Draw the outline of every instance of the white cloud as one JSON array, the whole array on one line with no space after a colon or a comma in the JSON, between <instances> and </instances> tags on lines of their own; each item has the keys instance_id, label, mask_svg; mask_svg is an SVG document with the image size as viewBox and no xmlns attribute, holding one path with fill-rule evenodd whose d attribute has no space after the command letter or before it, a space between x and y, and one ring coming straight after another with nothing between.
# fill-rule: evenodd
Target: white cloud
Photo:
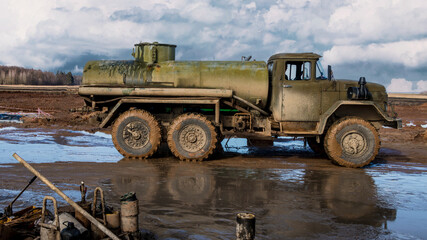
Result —
<instances>
[{"instance_id":1,"label":"white cloud","mask_svg":"<svg viewBox=\"0 0 427 240\"><path fill-rule=\"evenodd\" d=\"M285 40L281 42L280 41L279 47L280 45L279 52L292 52L292 49L298 48L296 47L297 41L293 40Z\"/></svg>"},{"instance_id":2,"label":"white cloud","mask_svg":"<svg viewBox=\"0 0 427 240\"><path fill-rule=\"evenodd\" d=\"M245 8L252 10L255 10L256 8L256 3L255 2L251 2L251 3L245 5Z\"/></svg>"},{"instance_id":3,"label":"white cloud","mask_svg":"<svg viewBox=\"0 0 427 240\"><path fill-rule=\"evenodd\" d=\"M427 33L427 28L423 27L427 25L427 6L424 0L378 0L374 1L368 0L356 0L336 9L330 17L328 25L328 31L332 37L330 39L333 43L342 45L345 44L356 44L382 41L389 42L394 42L411 39L415 37L425 36Z\"/></svg>"},{"instance_id":4,"label":"white cloud","mask_svg":"<svg viewBox=\"0 0 427 240\"><path fill-rule=\"evenodd\" d=\"M268 12L267 12L263 15L265 22L267 28L272 29L274 25L279 23L282 22L286 22L291 19L291 14L288 14L285 9L279 8L280 7L276 5L272 5L274 6L271 6Z\"/></svg>"},{"instance_id":5,"label":"white cloud","mask_svg":"<svg viewBox=\"0 0 427 240\"><path fill-rule=\"evenodd\" d=\"M48 19L47 15L50 9L54 7L54 2L46 0L34 1L22 1L18 0L16 1L0 1L0 31L3 35L0 39L0 44L15 47L27 42L28 38L27 33L36 27L38 23Z\"/></svg>"},{"instance_id":6,"label":"white cloud","mask_svg":"<svg viewBox=\"0 0 427 240\"><path fill-rule=\"evenodd\" d=\"M241 56L248 55L244 53L251 47L249 45L245 44L242 43L237 40L235 40L231 45L229 44L222 46L221 50L216 53L215 56L215 60L226 59L231 57L232 56L240 55Z\"/></svg>"},{"instance_id":7,"label":"white cloud","mask_svg":"<svg viewBox=\"0 0 427 240\"><path fill-rule=\"evenodd\" d=\"M266 33L263 38L263 44L265 45L270 44L276 42L280 40L280 38L276 36L275 35L270 33Z\"/></svg>"},{"instance_id":8,"label":"white cloud","mask_svg":"<svg viewBox=\"0 0 427 240\"><path fill-rule=\"evenodd\" d=\"M74 69L72 71L73 74L82 74L83 72L83 68L81 68L77 65L75 65Z\"/></svg>"},{"instance_id":9,"label":"white cloud","mask_svg":"<svg viewBox=\"0 0 427 240\"><path fill-rule=\"evenodd\" d=\"M330 15L336 7L341 5L343 1L334 0L330 1L323 1L323 3L319 0L281 0L276 3L271 5L268 10L262 14L265 24L264 28L270 31L274 31L282 36L286 37L288 35L294 35L301 40L308 37L319 38L324 35L328 23L328 19Z\"/></svg>"},{"instance_id":10,"label":"white cloud","mask_svg":"<svg viewBox=\"0 0 427 240\"><path fill-rule=\"evenodd\" d=\"M412 88L413 83L402 78L395 78L397 79L392 79L390 85L386 88L388 93L389 92L397 93L399 92L404 93L408 93L413 91Z\"/></svg>"},{"instance_id":11,"label":"white cloud","mask_svg":"<svg viewBox=\"0 0 427 240\"><path fill-rule=\"evenodd\" d=\"M402 64L407 67L419 67L427 65L427 38L410 41L403 41L379 44L359 45L352 45L334 46L323 54L326 62L333 64L342 64L360 62L376 62Z\"/></svg>"},{"instance_id":12,"label":"white cloud","mask_svg":"<svg viewBox=\"0 0 427 240\"><path fill-rule=\"evenodd\" d=\"M417 90L415 91L420 92L427 92L427 80L421 80L417 82Z\"/></svg>"},{"instance_id":13,"label":"white cloud","mask_svg":"<svg viewBox=\"0 0 427 240\"><path fill-rule=\"evenodd\" d=\"M181 16L190 20L208 24L219 23L226 21L227 17L228 17L225 10L215 7L214 7L207 2L200 2L196 1L186 6L181 8Z\"/></svg>"},{"instance_id":14,"label":"white cloud","mask_svg":"<svg viewBox=\"0 0 427 240\"><path fill-rule=\"evenodd\" d=\"M407 80L403 78L396 78L392 79L390 84L387 88L387 92L398 93L418 93L427 91L427 80L421 80L416 83L416 88L413 88L413 82Z\"/></svg>"}]
</instances>

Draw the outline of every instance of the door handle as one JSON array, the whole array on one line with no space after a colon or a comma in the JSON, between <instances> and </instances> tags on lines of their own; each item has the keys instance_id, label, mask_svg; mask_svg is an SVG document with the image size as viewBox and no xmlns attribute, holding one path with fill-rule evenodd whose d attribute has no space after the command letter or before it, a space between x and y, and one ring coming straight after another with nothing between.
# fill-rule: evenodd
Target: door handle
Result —
<instances>
[{"instance_id":1,"label":"door handle","mask_svg":"<svg viewBox=\"0 0 427 240\"><path fill-rule=\"evenodd\" d=\"M292 88L292 85L283 85L284 88Z\"/></svg>"}]
</instances>

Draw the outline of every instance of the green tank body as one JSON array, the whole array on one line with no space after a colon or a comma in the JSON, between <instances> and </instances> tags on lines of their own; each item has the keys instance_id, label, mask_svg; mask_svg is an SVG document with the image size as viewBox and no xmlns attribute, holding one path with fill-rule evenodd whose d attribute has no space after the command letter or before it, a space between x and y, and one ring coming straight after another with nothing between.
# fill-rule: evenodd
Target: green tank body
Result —
<instances>
[{"instance_id":1,"label":"green tank body","mask_svg":"<svg viewBox=\"0 0 427 240\"><path fill-rule=\"evenodd\" d=\"M266 63L262 61L174 61L174 53L175 45L160 45L144 43L135 45L136 48L133 53L135 60L127 61L91 61L86 64L84 68L82 85L113 88L127 88L131 87L146 88L191 88L214 89L223 89L232 90L234 94L262 108L266 108L267 104L269 83L268 82L268 73Z\"/></svg>"}]
</instances>

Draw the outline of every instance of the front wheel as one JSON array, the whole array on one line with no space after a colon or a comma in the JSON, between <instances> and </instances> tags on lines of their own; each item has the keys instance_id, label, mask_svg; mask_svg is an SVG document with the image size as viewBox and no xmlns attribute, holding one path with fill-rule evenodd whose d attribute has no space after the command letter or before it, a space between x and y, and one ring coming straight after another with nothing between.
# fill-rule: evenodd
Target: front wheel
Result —
<instances>
[{"instance_id":1,"label":"front wheel","mask_svg":"<svg viewBox=\"0 0 427 240\"><path fill-rule=\"evenodd\" d=\"M213 125L205 116L198 114L190 113L178 116L172 123L169 129L167 142L172 153L177 157L182 160L201 161L209 157L213 153L217 146L217 134Z\"/></svg>"},{"instance_id":2,"label":"front wheel","mask_svg":"<svg viewBox=\"0 0 427 240\"><path fill-rule=\"evenodd\" d=\"M378 133L372 124L358 117L343 117L332 125L327 132L324 141L326 153L331 160L342 166L355 168L358 167L362 167L367 165L377 156L380 146L380 141Z\"/></svg>"},{"instance_id":3,"label":"front wheel","mask_svg":"<svg viewBox=\"0 0 427 240\"><path fill-rule=\"evenodd\" d=\"M124 157L133 158L147 158L154 154L157 150L161 141L161 131L158 123L154 116L148 112L143 110L129 110L118 117L112 127L112 136L113 142L116 148Z\"/></svg>"}]
</instances>

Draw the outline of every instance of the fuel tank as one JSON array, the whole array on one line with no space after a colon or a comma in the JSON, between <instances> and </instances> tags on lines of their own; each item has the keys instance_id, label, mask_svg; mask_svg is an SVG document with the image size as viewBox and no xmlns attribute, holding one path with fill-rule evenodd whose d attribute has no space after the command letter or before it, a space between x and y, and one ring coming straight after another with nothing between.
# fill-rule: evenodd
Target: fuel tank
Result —
<instances>
[{"instance_id":1,"label":"fuel tank","mask_svg":"<svg viewBox=\"0 0 427 240\"><path fill-rule=\"evenodd\" d=\"M136 60L124 61L90 61L84 66L82 87L85 87L85 94L90 93L90 87L105 87L106 91L110 88L191 88L214 89L223 89L232 90L233 94L246 100L262 108L266 109L269 89L269 81L266 63L262 61L175 61L175 45L171 45L154 43L142 43L136 44L133 54ZM93 93L100 95L98 91Z\"/></svg>"}]
</instances>

